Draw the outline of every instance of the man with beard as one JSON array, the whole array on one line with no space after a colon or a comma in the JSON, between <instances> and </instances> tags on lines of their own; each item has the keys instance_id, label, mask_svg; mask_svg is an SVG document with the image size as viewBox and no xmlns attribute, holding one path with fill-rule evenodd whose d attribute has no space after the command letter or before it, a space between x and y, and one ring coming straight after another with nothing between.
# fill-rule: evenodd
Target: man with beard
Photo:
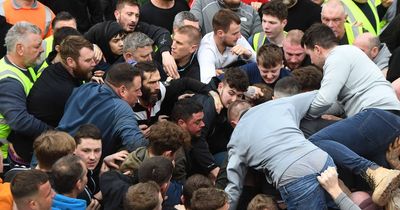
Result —
<instances>
[{"instance_id":1,"label":"man with beard","mask_svg":"<svg viewBox=\"0 0 400 210\"><path fill-rule=\"evenodd\" d=\"M201 41L201 42L198 54L198 61L200 65L200 78L203 83L208 83L212 77L216 75L216 70L230 66L236 66L245 63L242 61L247 61L256 62L256 54L255 52L247 41L241 34L240 30L241 26L241 21L240 17L230 10L226 9L222 9L216 13L213 19L213 31L205 35Z\"/></svg>"},{"instance_id":2,"label":"man with beard","mask_svg":"<svg viewBox=\"0 0 400 210\"><path fill-rule=\"evenodd\" d=\"M311 64L310 58L306 55L305 50L302 46L301 43L301 38L302 38L304 34L301 30L293 29L288 32L282 44L283 45L284 59L284 63L286 68L292 71L300 67L306 66Z\"/></svg>"},{"instance_id":3,"label":"man with beard","mask_svg":"<svg viewBox=\"0 0 400 210\"><path fill-rule=\"evenodd\" d=\"M38 136L44 131L48 129L48 125L31 115L27 111L27 105L26 98L33 84L36 80L36 73L31 67L35 66L41 63L40 59L40 55L43 51L41 44L42 40L41 35L41 30L36 26L27 22L18 22L6 33L5 43L7 50L7 55L0 60L0 144L7 143L7 140L12 143L9 147L9 151L11 167L15 167L15 165L22 165L29 166L29 162L31 157L26 151L32 149L32 142L27 142L23 136Z\"/></svg>"}]
</instances>

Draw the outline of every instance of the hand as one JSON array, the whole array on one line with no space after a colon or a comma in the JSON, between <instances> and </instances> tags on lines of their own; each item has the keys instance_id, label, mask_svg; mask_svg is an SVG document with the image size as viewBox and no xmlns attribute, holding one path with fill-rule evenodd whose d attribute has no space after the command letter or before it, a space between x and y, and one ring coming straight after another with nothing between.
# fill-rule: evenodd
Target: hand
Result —
<instances>
[{"instance_id":1,"label":"hand","mask_svg":"<svg viewBox=\"0 0 400 210\"><path fill-rule=\"evenodd\" d=\"M177 205L176 205L173 207L177 210L186 210L185 206L181 204Z\"/></svg>"},{"instance_id":2,"label":"hand","mask_svg":"<svg viewBox=\"0 0 400 210\"><path fill-rule=\"evenodd\" d=\"M217 167L216 168L212 170L209 174L209 177L215 186L215 184L216 180L220 169L221 168Z\"/></svg>"},{"instance_id":3,"label":"hand","mask_svg":"<svg viewBox=\"0 0 400 210\"><path fill-rule=\"evenodd\" d=\"M393 0L382 0L381 3L383 7L387 8L391 6L393 2Z\"/></svg>"},{"instance_id":4,"label":"hand","mask_svg":"<svg viewBox=\"0 0 400 210\"><path fill-rule=\"evenodd\" d=\"M103 54L100 48L95 44L93 44L94 50L94 60L97 65L102 59L106 60L105 59L104 57L103 59Z\"/></svg>"},{"instance_id":5,"label":"hand","mask_svg":"<svg viewBox=\"0 0 400 210\"><path fill-rule=\"evenodd\" d=\"M259 9L262 5L262 3L260 2L251 2L251 7L256 11L260 10Z\"/></svg>"},{"instance_id":6,"label":"hand","mask_svg":"<svg viewBox=\"0 0 400 210\"><path fill-rule=\"evenodd\" d=\"M87 206L86 210L96 210L100 209L100 205L101 206L98 200L94 199L91 199L91 201L89 205Z\"/></svg>"},{"instance_id":7,"label":"hand","mask_svg":"<svg viewBox=\"0 0 400 210\"><path fill-rule=\"evenodd\" d=\"M338 174L335 167L328 167L328 169L323 172L320 176L317 176L317 179L323 188L331 195L333 199L335 199L343 192L339 185L338 178Z\"/></svg>"},{"instance_id":8,"label":"hand","mask_svg":"<svg viewBox=\"0 0 400 210\"><path fill-rule=\"evenodd\" d=\"M222 109L223 109L223 105L220 97L218 93L214 91L209 91L209 94L213 97L214 101L215 109L218 114L219 114Z\"/></svg>"},{"instance_id":9,"label":"hand","mask_svg":"<svg viewBox=\"0 0 400 210\"><path fill-rule=\"evenodd\" d=\"M104 84L104 81L102 77L92 76L91 81L95 82L99 84Z\"/></svg>"},{"instance_id":10,"label":"hand","mask_svg":"<svg viewBox=\"0 0 400 210\"><path fill-rule=\"evenodd\" d=\"M244 93L245 96L251 100L255 100L260 98L260 97L264 96L264 94L261 89L261 88L254 86L249 86L248 89L248 91ZM252 92L251 93L251 94L248 93Z\"/></svg>"},{"instance_id":11,"label":"hand","mask_svg":"<svg viewBox=\"0 0 400 210\"><path fill-rule=\"evenodd\" d=\"M122 151L115 153L111 155L107 156L103 159L103 161L106 165L106 166L117 169L119 168L119 165L115 162L122 162L126 159L129 154L130 153L126 150L122 150Z\"/></svg>"},{"instance_id":12,"label":"hand","mask_svg":"<svg viewBox=\"0 0 400 210\"><path fill-rule=\"evenodd\" d=\"M105 71L101 70L98 70L94 71L94 76L99 77L103 77L105 73Z\"/></svg>"},{"instance_id":13,"label":"hand","mask_svg":"<svg viewBox=\"0 0 400 210\"><path fill-rule=\"evenodd\" d=\"M166 51L162 53L162 62L164 69L166 72L167 76L174 78L172 79L177 79L181 77L177 71L177 66L175 61L171 54L167 51Z\"/></svg>"},{"instance_id":14,"label":"hand","mask_svg":"<svg viewBox=\"0 0 400 210\"><path fill-rule=\"evenodd\" d=\"M220 75L224 74L224 71L221 69L217 69L215 70L216 76L220 76Z\"/></svg>"},{"instance_id":15,"label":"hand","mask_svg":"<svg viewBox=\"0 0 400 210\"><path fill-rule=\"evenodd\" d=\"M400 168L400 162L399 158L400 154L400 138L398 137L390 144L386 153L386 159L392 168L399 170Z\"/></svg>"},{"instance_id":16,"label":"hand","mask_svg":"<svg viewBox=\"0 0 400 210\"><path fill-rule=\"evenodd\" d=\"M342 118L332 115L325 114L320 117L323 119L333 121L337 121L342 120Z\"/></svg>"},{"instance_id":17,"label":"hand","mask_svg":"<svg viewBox=\"0 0 400 210\"><path fill-rule=\"evenodd\" d=\"M144 124L140 125L139 124L139 128L141 129L141 131L146 138L148 137L150 129L150 127Z\"/></svg>"},{"instance_id":18,"label":"hand","mask_svg":"<svg viewBox=\"0 0 400 210\"><path fill-rule=\"evenodd\" d=\"M235 45L235 46L231 48L231 52L236 55L241 56L246 59L249 59L252 55L251 51L248 49L240 45Z\"/></svg>"}]
</instances>

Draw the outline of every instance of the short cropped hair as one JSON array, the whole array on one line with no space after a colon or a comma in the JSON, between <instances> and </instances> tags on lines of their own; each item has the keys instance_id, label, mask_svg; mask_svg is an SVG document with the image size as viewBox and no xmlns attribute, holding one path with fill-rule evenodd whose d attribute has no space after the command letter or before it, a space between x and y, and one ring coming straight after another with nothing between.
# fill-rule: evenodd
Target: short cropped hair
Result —
<instances>
[{"instance_id":1,"label":"short cropped hair","mask_svg":"<svg viewBox=\"0 0 400 210\"><path fill-rule=\"evenodd\" d=\"M41 35L41 29L35 25L31 23L24 21L20 21L22 22L18 22L10 28L6 34L5 39L5 45L7 49L7 52L13 52L16 50L15 48L18 42L25 42L26 39L29 34L34 34Z\"/></svg>"},{"instance_id":2,"label":"short cropped hair","mask_svg":"<svg viewBox=\"0 0 400 210\"><path fill-rule=\"evenodd\" d=\"M287 34L285 38L285 40L289 42L290 44L295 45L301 45L301 40L304 34L304 32L298 29L292 29L294 30L290 30Z\"/></svg>"},{"instance_id":3,"label":"short cropped hair","mask_svg":"<svg viewBox=\"0 0 400 210\"><path fill-rule=\"evenodd\" d=\"M163 122L158 122L152 125L148 135L149 144L148 147L154 155L161 155L167 151L172 151L173 154L180 148L185 145L190 145L190 137L189 133L176 124L172 122L166 121L161 121Z\"/></svg>"},{"instance_id":4,"label":"short cropped hair","mask_svg":"<svg viewBox=\"0 0 400 210\"><path fill-rule=\"evenodd\" d=\"M124 209L127 210L152 210L156 208L159 204L159 200L160 186L159 186L153 181L148 181L150 182L140 183L136 184L130 187L129 188L125 196L124 205Z\"/></svg>"},{"instance_id":5,"label":"short cropped hair","mask_svg":"<svg viewBox=\"0 0 400 210\"><path fill-rule=\"evenodd\" d=\"M53 179L53 187L57 193L62 194L71 193L75 186L77 182L86 176L85 171L83 167L87 167L83 165L83 161L77 156L70 154L59 159L52 167L52 171L51 175Z\"/></svg>"},{"instance_id":6,"label":"short cropped hair","mask_svg":"<svg viewBox=\"0 0 400 210\"><path fill-rule=\"evenodd\" d=\"M69 27L62 27L55 32L53 36L54 37L53 46L53 50L56 45L60 45L65 38L72 35L77 36L82 36L80 32L77 30L73 28Z\"/></svg>"},{"instance_id":7,"label":"short cropped hair","mask_svg":"<svg viewBox=\"0 0 400 210\"><path fill-rule=\"evenodd\" d=\"M328 49L333 47L339 44L339 41L332 30L327 25L320 23L315 23L306 30L302 38L301 43L304 48L312 49L317 45L325 49Z\"/></svg>"},{"instance_id":8,"label":"short cropped hair","mask_svg":"<svg viewBox=\"0 0 400 210\"><path fill-rule=\"evenodd\" d=\"M16 174L16 175L12 180L10 185L11 191L13 198L16 203L18 208L22 209L20 205L18 205L27 202L25 199L31 196L33 196L37 194L39 190L39 187L49 181L49 179L48 175L44 172L39 170L33 169L31 170L26 170Z\"/></svg>"},{"instance_id":9,"label":"short cropped hair","mask_svg":"<svg viewBox=\"0 0 400 210\"><path fill-rule=\"evenodd\" d=\"M191 200L191 204L190 209L193 210L216 210L219 208L223 207L228 201L228 196L225 191L215 188L200 188L194 192Z\"/></svg>"},{"instance_id":10,"label":"short cropped hair","mask_svg":"<svg viewBox=\"0 0 400 210\"><path fill-rule=\"evenodd\" d=\"M191 40L191 44L200 44L201 39L202 37L200 32L196 27L189 25L185 26L179 27L175 33L183 34L189 36Z\"/></svg>"},{"instance_id":11,"label":"short cropped hair","mask_svg":"<svg viewBox=\"0 0 400 210\"><path fill-rule=\"evenodd\" d=\"M223 77L222 81L224 84L228 84L230 88L233 88L237 90L237 91L241 91L243 92L247 91L247 89L249 85L249 80L247 74L238 67L232 67L226 69L224 75L224 79Z\"/></svg>"},{"instance_id":12,"label":"short cropped hair","mask_svg":"<svg viewBox=\"0 0 400 210\"><path fill-rule=\"evenodd\" d=\"M135 67L127 63L118 63L120 64L115 64L111 66L106 75L106 77L105 81L116 87L120 87L124 85L129 88L130 88L135 77L140 77L140 71Z\"/></svg>"},{"instance_id":13,"label":"short cropped hair","mask_svg":"<svg viewBox=\"0 0 400 210\"><path fill-rule=\"evenodd\" d=\"M295 78L291 76L287 76L278 80L274 88L274 97L279 98L287 97L290 96L295 95L301 92L301 87L299 83Z\"/></svg>"},{"instance_id":14,"label":"short cropped hair","mask_svg":"<svg viewBox=\"0 0 400 210\"><path fill-rule=\"evenodd\" d=\"M203 106L195 100L191 98L183 98L185 99L178 100L175 104L172 110L170 115L170 119L174 122L178 122L179 119L186 121L191 119L193 114L200 113L198 112L203 112Z\"/></svg>"},{"instance_id":15,"label":"short cropped hair","mask_svg":"<svg viewBox=\"0 0 400 210\"><path fill-rule=\"evenodd\" d=\"M286 5L280 0L273 0L264 4L261 8L261 13L264 15L269 15L277 18L281 21L287 19L288 14L288 10Z\"/></svg>"},{"instance_id":16,"label":"short cropped hair","mask_svg":"<svg viewBox=\"0 0 400 210\"><path fill-rule=\"evenodd\" d=\"M146 80L148 78L145 78L144 73L153 73L158 71L158 69L156 65L153 61L144 61L142 62L138 62L135 66L135 68L139 70L142 80Z\"/></svg>"},{"instance_id":17,"label":"short cropped hair","mask_svg":"<svg viewBox=\"0 0 400 210\"><path fill-rule=\"evenodd\" d=\"M241 22L241 21L238 15L233 12L232 10L228 9L220 9L214 16L212 20L212 24L214 33L215 33L219 30L221 30L225 32L225 33L228 32L231 24L233 22L239 25Z\"/></svg>"},{"instance_id":18,"label":"short cropped hair","mask_svg":"<svg viewBox=\"0 0 400 210\"><path fill-rule=\"evenodd\" d=\"M69 36L67 37L61 42L60 47L60 56L63 61L66 62L67 58L70 57L75 61L77 61L80 55L79 51L83 48L87 48L93 50L93 44L86 39L82 36L78 36L72 35L74 36Z\"/></svg>"},{"instance_id":19,"label":"short cropped hair","mask_svg":"<svg viewBox=\"0 0 400 210\"><path fill-rule=\"evenodd\" d=\"M135 0L118 0L116 6L116 10L121 10L125 5L134 6L140 7L139 3Z\"/></svg>"},{"instance_id":20,"label":"short cropped hair","mask_svg":"<svg viewBox=\"0 0 400 210\"><path fill-rule=\"evenodd\" d=\"M156 156L144 160L140 166L139 165L138 174L138 178L139 182L143 182L154 181L160 186L165 183L169 182L172 176L174 165L173 167L172 161L162 156Z\"/></svg>"},{"instance_id":21,"label":"short cropped hair","mask_svg":"<svg viewBox=\"0 0 400 210\"><path fill-rule=\"evenodd\" d=\"M187 210L188 209L190 208L190 201L195 191L200 188L212 188L213 186L213 184L211 180L207 177L203 175L199 174L194 174L187 179L183 187L183 191L182 194L184 198L184 204Z\"/></svg>"},{"instance_id":22,"label":"short cropped hair","mask_svg":"<svg viewBox=\"0 0 400 210\"><path fill-rule=\"evenodd\" d=\"M76 22L75 16L74 18L69 12L65 11L62 11L58 13L57 14L52 21L51 25L52 25L53 30L54 29L56 24L57 24L57 22L61 21L65 21L74 20Z\"/></svg>"},{"instance_id":23,"label":"short cropped hair","mask_svg":"<svg viewBox=\"0 0 400 210\"><path fill-rule=\"evenodd\" d=\"M76 144L77 145L81 144L81 139L84 138L88 138L101 141L102 137L101 132L94 124L82 124L78 129L74 137Z\"/></svg>"},{"instance_id":24,"label":"short cropped hair","mask_svg":"<svg viewBox=\"0 0 400 210\"><path fill-rule=\"evenodd\" d=\"M263 44L259 49L257 53L257 64L260 65L265 68L272 68L277 66L278 65L282 64L284 58L283 57L283 52L281 48L274 44Z\"/></svg>"},{"instance_id":25,"label":"short cropped hair","mask_svg":"<svg viewBox=\"0 0 400 210\"><path fill-rule=\"evenodd\" d=\"M271 210L278 210L277 204L275 202L272 197L264 194L258 194L252 199L248 205L247 210L266 210L264 209Z\"/></svg>"},{"instance_id":26,"label":"short cropped hair","mask_svg":"<svg viewBox=\"0 0 400 210\"><path fill-rule=\"evenodd\" d=\"M197 22L199 21L194 14L189 11L182 11L178 13L175 16L173 23L173 28L179 28L183 26L184 26L184 20L192 21L193 22Z\"/></svg>"},{"instance_id":27,"label":"short cropped hair","mask_svg":"<svg viewBox=\"0 0 400 210\"><path fill-rule=\"evenodd\" d=\"M301 86L302 92L316 90L320 89L321 83L323 77L322 70L315 66L311 65L299 68L292 71L292 76L298 81Z\"/></svg>"},{"instance_id":28,"label":"short cropped hair","mask_svg":"<svg viewBox=\"0 0 400 210\"><path fill-rule=\"evenodd\" d=\"M245 100L239 99L233 102L229 105L227 113L229 122L233 120L238 120L243 113L243 112L251 108L251 104L247 101Z\"/></svg>"},{"instance_id":29,"label":"short cropped hair","mask_svg":"<svg viewBox=\"0 0 400 210\"><path fill-rule=\"evenodd\" d=\"M56 161L62 157L71 154L75 151L76 147L76 143L72 136L65 132L61 131L48 131L44 133L37 137L33 144L34 153L36 156L40 168L49 170Z\"/></svg>"},{"instance_id":30,"label":"short cropped hair","mask_svg":"<svg viewBox=\"0 0 400 210\"><path fill-rule=\"evenodd\" d=\"M125 37L123 43L123 51L124 53L129 52L133 52L137 50L135 49L142 48L148 46L152 46L154 43L154 41L145 34L140 32L132 32Z\"/></svg>"}]
</instances>

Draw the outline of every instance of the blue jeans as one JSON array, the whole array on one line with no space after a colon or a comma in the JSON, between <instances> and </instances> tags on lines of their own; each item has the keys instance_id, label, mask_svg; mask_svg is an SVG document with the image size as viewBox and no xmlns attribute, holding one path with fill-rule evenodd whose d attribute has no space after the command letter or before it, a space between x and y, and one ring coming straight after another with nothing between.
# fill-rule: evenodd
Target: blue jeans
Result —
<instances>
[{"instance_id":1,"label":"blue jeans","mask_svg":"<svg viewBox=\"0 0 400 210\"><path fill-rule=\"evenodd\" d=\"M392 143L395 138L400 135L400 117L384 110L370 108L361 112L352 117L342 120L327 127L312 135L309 139L310 141L328 153L333 159L337 165L348 169L357 174L362 174L369 167L370 167L376 164L363 158L371 160L381 166L388 167L385 155L387 149L390 143Z\"/></svg>"},{"instance_id":2,"label":"blue jeans","mask_svg":"<svg viewBox=\"0 0 400 210\"><path fill-rule=\"evenodd\" d=\"M310 174L289 183L283 186L278 189L280 193L282 198L285 202L288 210L325 210L328 206L327 202L333 202L329 195L325 191L320 185L316 177L320 174ZM329 167L336 167L331 157L328 156L328 158L321 172L325 171Z\"/></svg>"}]
</instances>

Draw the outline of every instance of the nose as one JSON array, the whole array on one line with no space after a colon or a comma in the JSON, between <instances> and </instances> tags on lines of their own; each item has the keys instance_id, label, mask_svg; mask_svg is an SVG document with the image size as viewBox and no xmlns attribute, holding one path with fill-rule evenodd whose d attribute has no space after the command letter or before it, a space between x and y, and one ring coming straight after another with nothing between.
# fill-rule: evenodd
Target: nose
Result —
<instances>
[{"instance_id":1,"label":"nose","mask_svg":"<svg viewBox=\"0 0 400 210\"><path fill-rule=\"evenodd\" d=\"M92 152L90 152L89 157L90 160L94 160L95 159L95 155L94 151Z\"/></svg>"},{"instance_id":2,"label":"nose","mask_svg":"<svg viewBox=\"0 0 400 210\"><path fill-rule=\"evenodd\" d=\"M149 54L146 60L147 61L152 61L152 57L151 54Z\"/></svg>"},{"instance_id":3,"label":"nose","mask_svg":"<svg viewBox=\"0 0 400 210\"><path fill-rule=\"evenodd\" d=\"M205 125L204 121L201 121L200 123L200 127L203 128Z\"/></svg>"},{"instance_id":4,"label":"nose","mask_svg":"<svg viewBox=\"0 0 400 210\"><path fill-rule=\"evenodd\" d=\"M137 95L140 97L141 95L142 97L142 92L143 91L139 90Z\"/></svg>"},{"instance_id":5,"label":"nose","mask_svg":"<svg viewBox=\"0 0 400 210\"><path fill-rule=\"evenodd\" d=\"M176 42L174 40L171 46L172 49L175 49L176 47Z\"/></svg>"}]
</instances>

